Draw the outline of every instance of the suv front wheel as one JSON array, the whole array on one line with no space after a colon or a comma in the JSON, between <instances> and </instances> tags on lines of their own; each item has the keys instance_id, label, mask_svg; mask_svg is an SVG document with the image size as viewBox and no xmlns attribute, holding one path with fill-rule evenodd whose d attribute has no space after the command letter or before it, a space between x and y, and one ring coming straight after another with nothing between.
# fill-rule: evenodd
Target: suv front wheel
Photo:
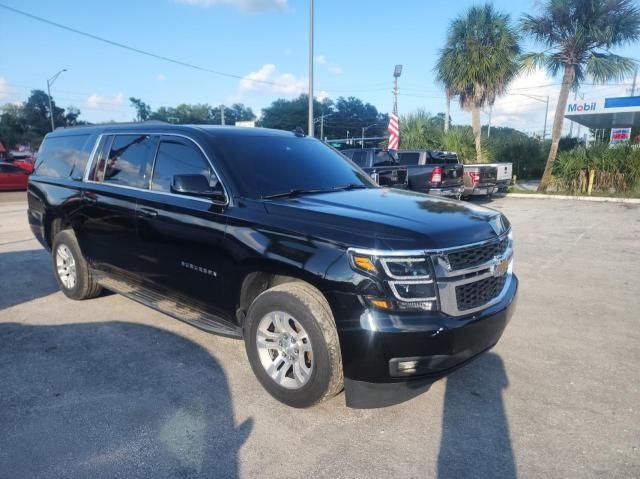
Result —
<instances>
[{"instance_id":1,"label":"suv front wheel","mask_svg":"<svg viewBox=\"0 0 640 479\"><path fill-rule=\"evenodd\" d=\"M343 376L340 347L334 319L326 299L316 288L306 283L296 281L276 286L260 294L250 306L244 327L245 346L252 369L263 386L273 397L292 407L305 408L332 397L342 390Z\"/></svg>"}]
</instances>

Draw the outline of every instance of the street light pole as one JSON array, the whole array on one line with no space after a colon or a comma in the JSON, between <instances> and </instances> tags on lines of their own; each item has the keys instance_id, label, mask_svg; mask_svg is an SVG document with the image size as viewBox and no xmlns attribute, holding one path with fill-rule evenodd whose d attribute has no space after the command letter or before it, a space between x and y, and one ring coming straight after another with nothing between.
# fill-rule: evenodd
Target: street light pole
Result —
<instances>
[{"instance_id":1,"label":"street light pole","mask_svg":"<svg viewBox=\"0 0 640 479\"><path fill-rule=\"evenodd\" d=\"M366 126L367 127L362 127L361 146L362 150L364 148L364 144L365 134L366 130L367 130L372 127L377 125L378 124L376 121L376 123Z\"/></svg>"},{"instance_id":2,"label":"street light pole","mask_svg":"<svg viewBox=\"0 0 640 479\"><path fill-rule=\"evenodd\" d=\"M313 0L309 0L309 59L308 57L309 65L309 81L308 104L308 135L312 137L314 136L314 123L313 104L314 100L313 87L313 75L314 35L314 4Z\"/></svg>"},{"instance_id":3,"label":"street light pole","mask_svg":"<svg viewBox=\"0 0 640 479\"><path fill-rule=\"evenodd\" d=\"M49 108L50 117L51 125L51 131L55 131L54 114L52 104L52 99L51 95L50 88L60 74L67 71L66 69L62 69L53 76L47 80L47 88Z\"/></svg>"}]
</instances>

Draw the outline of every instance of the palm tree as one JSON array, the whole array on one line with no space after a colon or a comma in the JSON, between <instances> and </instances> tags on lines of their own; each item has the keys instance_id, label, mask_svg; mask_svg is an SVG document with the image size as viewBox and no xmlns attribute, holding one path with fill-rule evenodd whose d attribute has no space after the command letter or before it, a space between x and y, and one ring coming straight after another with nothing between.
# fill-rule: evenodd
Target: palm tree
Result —
<instances>
[{"instance_id":1,"label":"palm tree","mask_svg":"<svg viewBox=\"0 0 640 479\"><path fill-rule=\"evenodd\" d=\"M571 88L576 89L588 75L596 82L604 82L624 78L633 71L635 64L632 59L616 55L610 52L612 48L631 43L640 38L640 11L633 0L547 0L539 15L535 16L527 14L523 15L521 21L522 31L547 48L543 52L524 54L524 65L529 68L544 67L554 76L562 73L562 83L553 125L551 146L539 191L545 191L549 184L558 149L568 97Z\"/></svg>"},{"instance_id":2,"label":"palm tree","mask_svg":"<svg viewBox=\"0 0 640 479\"><path fill-rule=\"evenodd\" d=\"M493 105L497 96L502 94L511 80L516 76L520 69L520 49L518 32L512 27L509 16L495 10L490 3L483 6L475 6L470 8L467 13L453 20L449 28L446 43L440 54L435 70L439 81L443 84L448 96L458 96L461 108L472 112L472 123L476 152L476 160L482 162L480 112L485 105Z\"/></svg>"}]
</instances>

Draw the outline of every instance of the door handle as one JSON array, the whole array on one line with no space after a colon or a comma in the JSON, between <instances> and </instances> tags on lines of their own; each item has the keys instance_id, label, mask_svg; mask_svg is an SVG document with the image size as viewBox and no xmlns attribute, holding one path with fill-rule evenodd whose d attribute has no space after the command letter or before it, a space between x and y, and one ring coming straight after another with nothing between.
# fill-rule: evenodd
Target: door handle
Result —
<instances>
[{"instance_id":1,"label":"door handle","mask_svg":"<svg viewBox=\"0 0 640 479\"><path fill-rule=\"evenodd\" d=\"M138 212L140 216L151 218L155 217L159 214L156 210L148 208L139 208Z\"/></svg>"}]
</instances>

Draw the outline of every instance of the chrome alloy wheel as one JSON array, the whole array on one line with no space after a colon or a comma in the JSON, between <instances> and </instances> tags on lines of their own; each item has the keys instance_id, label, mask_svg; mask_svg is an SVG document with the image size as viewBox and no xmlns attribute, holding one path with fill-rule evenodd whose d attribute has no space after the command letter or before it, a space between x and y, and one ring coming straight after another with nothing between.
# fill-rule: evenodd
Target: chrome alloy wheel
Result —
<instances>
[{"instance_id":1,"label":"chrome alloy wheel","mask_svg":"<svg viewBox=\"0 0 640 479\"><path fill-rule=\"evenodd\" d=\"M60 244L56 251L56 267L58 276L65 288L72 289L75 287L77 280L76 266L75 261L69 248L64 244Z\"/></svg>"},{"instance_id":2,"label":"chrome alloy wheel","mask_svg":"<svg viewBox=\"0 0 640 479\"><path fill-rule=\"evenodd\" d=\"M261 363L267 373L277 384L288 389L299 389L309 381L313 370L313 355L312 346L307 333L298 321L287 313L280 311L275 311L267 314L261 319L256 331L256 341L258 352Z\"/></svg>"}]
</instances>

